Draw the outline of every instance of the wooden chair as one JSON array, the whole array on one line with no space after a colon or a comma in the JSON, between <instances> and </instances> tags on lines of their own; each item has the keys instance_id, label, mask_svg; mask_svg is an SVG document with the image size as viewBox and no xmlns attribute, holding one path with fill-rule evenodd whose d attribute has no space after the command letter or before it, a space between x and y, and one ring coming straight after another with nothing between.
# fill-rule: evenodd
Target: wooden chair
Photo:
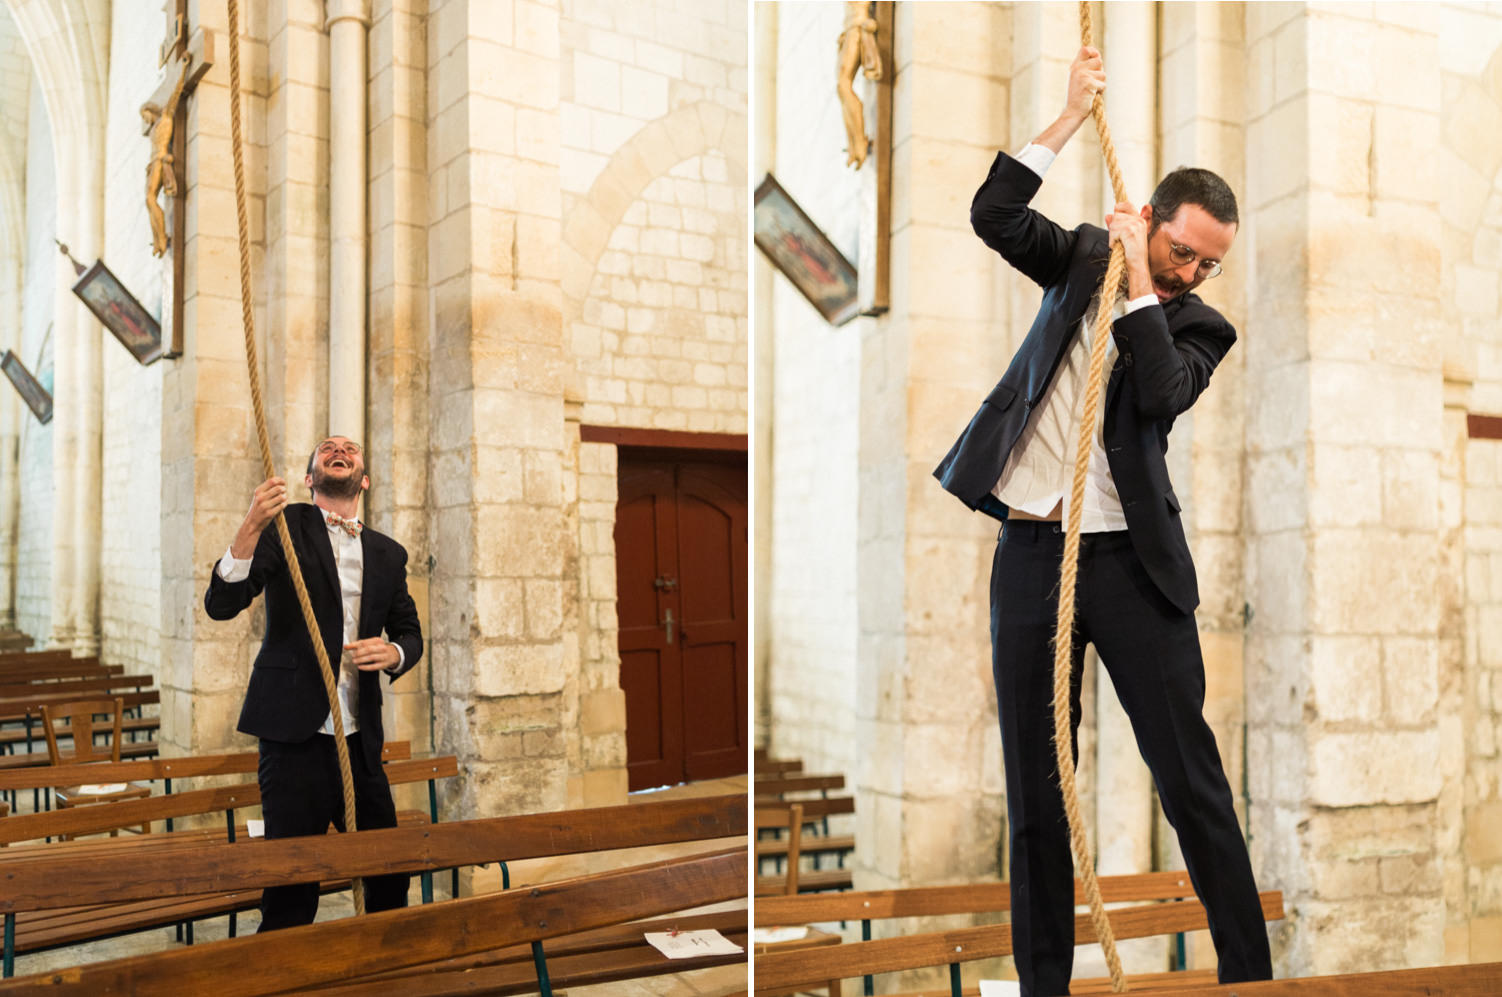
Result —
<instances>
[{"instance_id":1,"label":"wooden chair","mask_svg":"<svg viewBox=\"0 0 1502 997\"><path fill-rule=\"evenodd\" d=\"M802 828L804 822L803 805L795 802L781 807L762 805L755 810L754 824L757 831L764 829L787 829L786 848L786 874L780 888L775 888L775 876L757 876L757 896L776 895L797 897L799 893ZM801 938L782 941L759 941L755 943L755 953L757 957L774 952L800 951L809 948L841 944L840 936L809 927ZM830 997L841 997L841 981L837 979L822 981ZM786 991L780 997L791 997L796 991ZM811 984L815 988L822 984Z\"/></svg>"},{"instance_id":2,"label":"wooden chair","mask_svg":"<svg viewBox=\"0 0 1502 997\"><path fill-rule=\"evenodd\" d=\"M118 763L121 759L122 698L84 700L40 706L50 762L54 765L106 762ZM101 793L93 783L52 787L52 795L58 810L82 805L140 799L150 797L150 787L127 782L122 789ZM57 724L61 719L67 721L67 732L72 741L73 751L66 754L60 750ZM95 742L96 734L108 732L108 744L101 746ZM95 716L104 716L104 721L96 723ZM149 831L149 825L143 825L143 833Z\"/></svg>"}]
</instances>

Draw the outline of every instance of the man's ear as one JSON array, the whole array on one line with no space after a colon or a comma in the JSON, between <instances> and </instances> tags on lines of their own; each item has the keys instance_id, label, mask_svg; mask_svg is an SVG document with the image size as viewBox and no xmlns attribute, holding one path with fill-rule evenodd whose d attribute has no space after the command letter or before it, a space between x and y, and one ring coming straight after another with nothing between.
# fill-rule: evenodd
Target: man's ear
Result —
<instances>
[{"instance_id":1,"label":"man's ear","mask_svg":"<svg viewBox=\"0 0 1502 997\"><path fill-rule=\"evenodd\" d=\"M311 474L305 474L304 483L307 488L311 491L313 490L313 479Z\"/></svg>"},{"instance_id":2,"label":"man's ear","mask_svg":"<svg viewBox=\"0 0 1502 997\"><path fill-rule=\"evenodd\" d=\"M1143 205L1139 212L1143 220L1151 224L1153 217L1152 205L1148 203Z\"/></svg>"},{"instance_id":3,"label":"man's ear","mask_svg":"<svg viewBox=\"0 0 1502 997\"><path fill-rule=\"evenodd\" d=\"M361 484L361 492L368 490L370 486L370 480L368 475L362 475Z\"/></svg>"}]
</instances>

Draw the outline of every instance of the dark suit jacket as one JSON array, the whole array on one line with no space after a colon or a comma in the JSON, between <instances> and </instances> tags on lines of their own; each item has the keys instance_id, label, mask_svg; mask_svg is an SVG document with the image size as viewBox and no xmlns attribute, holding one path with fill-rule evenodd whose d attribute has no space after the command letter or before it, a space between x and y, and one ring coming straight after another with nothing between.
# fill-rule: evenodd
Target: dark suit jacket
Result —
<instances>
[{"instance_id":1,"label":"dark suit jacket","mask_svg":"<svg viewBox=\"0 0 1502 997\"><path fill-rule=\"evenodd\" d=\"M260 738L283 742L301 742L315 735L330 712L327 694L288 571L277 530L272 524L262 533L253 556L249 576L239 583L226 583L214 569L204 603L210 618L227 621L249 606L259 592L266 591L266 624L264 640L256 657L237 729ZM406 550L390 538L366 527L362 532L363 580L358 638L381 636L402 647L405 659L398 675L414 667L422 655L423 643L417 610L406 586ZM307 503L287 506L285 514L329 661L337 671L343 644L343 608L332 547L321 510ZM367 762L378 772L384 737L381 715L382 693L377 672L360 672L358 721Z\"/></svg>"},{"instance_id":2,"label":"dark suit jacket","mask_svg":"<svg viewBox=\"0 0 1502 997\"><path fill-rule=\"evenodd\" d=\"M1103 433L1109 466L1121 500L1133 547L1153 581L1172 604L1187 614L1199 604L1196 578L1164 456L1174 417L1190 408L1207 385L1214 368L1235 342L1235 331L1221 315L1190 292L1159 307L1146 307L1116 320L1113 330L1119 354L1106 389ZM1042 399L1102 279L1110 251L1106 231L1088 224L1068 232L1027 206L1042 182L1035 172L1003 153L999 154L972 203L972 225L984 242L1044 289L1043 302L1025 340L1002 377L934 473L944 487L973 509L984 506L1023 430Z\"/></svg>"}]
</instances>

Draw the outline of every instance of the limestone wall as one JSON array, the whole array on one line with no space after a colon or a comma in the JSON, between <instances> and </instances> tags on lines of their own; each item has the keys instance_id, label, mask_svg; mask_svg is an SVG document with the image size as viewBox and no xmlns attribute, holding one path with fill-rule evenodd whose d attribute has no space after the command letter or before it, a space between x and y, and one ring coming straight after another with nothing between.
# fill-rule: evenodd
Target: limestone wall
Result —
<instances>
[{"instance_id":1,"label":"limestone wall","mask_svg":"<svg viewBox=\"0 0 1502 997\"><path fill-rule=\"evenodd\" d=\"M1442 797L1446 851L1459 850L1464 861L1445 864L1446 958L1482 961L1502 953L1502 837L1502 760L1497 743L1502 717L1502 614L1502 574L1502 442L1465 438L1463 412L1502 413L1502 340L1498 331L1498 288L1502 251L1502 148L1483 138L1492 122L1502 121L1502 92L1497 71L1502 62L1502 25L1496 12L1473 7L1447 8L1438 25L1441 46L1442 154L1437 165L1446 181L1440 185L1442 277L1441 290L1447 328L1460 334L1445 338L1447 445L1441 508L1446 533L1440 654L1441 755L1446 776Z\"/></svg>"},{"instance_id":2,"label":"limestone wall","mask_svg":"<svg viewBox=\"0 0 1502 997\"><path fill-rule=\"evenodd\" d=\"M768 745L775 757L803 757L808 772L841 772L853 783L860 755L855 736L855 699L858 680L856 579L858 406L861 340L872 320L860 319L832 329L794 287L779 274L770 300L772 351L784 359L773 370L770 455L772 494L770 577L758 579L776 625L769 636L770 674L758 697L769 704L772 720ZM772 174L849 259L857 257L859 176L845 167L845 137L833 83L833 40L840 32L844 9L838 4L778 4L776 110L780 140ZM770 269L767 259L758 252L753 266Z\"/></svg>"},{"instance_id":3,"label":"limestone wall","mask_svg":"<svg viewBox=\"0 0 1502 997\"><path fill-rule=\"evenodd\" d=\"M1282 889L1289 916L1272 929L1279 975L1495 959L1502 943L1501 653L1502 444L1466 436L1466 414L1502 415L1502 147L1488 138L1502 119L1502 22L1485 5L1175 5L1155 8L1146 86L1158 88L1148 139L1152 172L1191 162L1218 170L1241 195L1242 226L1225 274L1202 292L1242 333L1205 395L1175 426L1168 456L1199 571L1207 704L1262 887ZM768 708L772 747L813 761L859 757L859 874L869 882L917 884L1006 873L994 854L1005 838L983 618L991 529L959 508L926 477L1009 357L1039 298L971 236L964 208L995 148L1017 149L1056 114L1079 30L1072 5L897 5L893 313L862 328L855 423L842 422L840 335L809 316L779 278L773 294L772 558ZM1168 868L1180 864L1165 826L1126 822L1102 786L1110 738L1102 689L1086 686L1085 780L1103 857L1134 836L1150 846L1140 860ZM810 185L798 199L835 238L852 223L811 137L825 100L776 105L777 169ZM808 471L812 421L831 428L821 468L857 467L854 601L786 568L807 552L838 565L850 539L827 524L846 480ZM819 44L800 45L806 23L831 40L839 28L834 10L778 5L777 92L820 93L832 75ZM1036 204L1059 221L1096 220L1102 203L1098 151L1087 126L1054 165ZM825 693L849 674L858 682L853 743L843 754L826 746L836 722L790 694L793 681ZM852 624L858 633L852 662L834 665L809 649ZM1104 8L1106 38L1133 6ZM1191 942L1191 963L1212 957L1204 938ZM1107 42L1108 67L1126 57Z\"/></svg>"},{"instance_id":4,"label":"limestone wall","mask_svg":"<svg viewBox=\"0 0 1502 997\"><path fill-rule=\"evenodd\" d=\"M103 496L100 543L100 600L101 658L125 666L131 674L156 674L160 664L159 628L161 587L161 435L159 427L163 370L173 362L164 359L145 369L106 332L103 357L105 418L102 443ZM161 23L122 3L112 8L109 101L107 109L104 260L150 313L165 321L169 310L161 308L163 263L149 255L151 235L144 199L145 171L150 153L149 141L140 134L139 106L149 98L160 80L153 53L161 37Z\"/></svg>"},{"instance_id":5,"label":"limestone wall","mask_svg":"<svg viewBox=\"0 0 1502 997\"><path fill-rule=\"evenodd\" d=\"M54 305L53 283L58 274L55 238L56 189L50 125L40 87L33 86L31 93L26 162L26 252L22 296L23 317L18 355L42 384L50 390L53 386L51 329ZM50 631L50 590L52 543L52 426L40 424L27 410L21 413L18 463L21 479L21 503L17 535L16 598L17 627L43 644Z\"/></svg>"}]
</instances>

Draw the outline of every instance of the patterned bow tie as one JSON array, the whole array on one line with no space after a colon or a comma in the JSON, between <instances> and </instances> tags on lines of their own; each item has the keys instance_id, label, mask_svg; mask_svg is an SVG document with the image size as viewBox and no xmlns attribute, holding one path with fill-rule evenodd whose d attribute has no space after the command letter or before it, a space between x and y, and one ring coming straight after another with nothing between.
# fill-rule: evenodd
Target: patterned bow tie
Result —
<instances>
[{"instance_id":1,"label":"patterned bow tie","mask_svg":"<svg viewBox=\"0 0 1502 997\"><path fill-rule=\"evenodd\" d=\"M335 513L326 512L326 523L330 528L343 529L352 537L358 538L363 528L363 524L356 518L345 518Z\"/></svg>"}]
</instances>

